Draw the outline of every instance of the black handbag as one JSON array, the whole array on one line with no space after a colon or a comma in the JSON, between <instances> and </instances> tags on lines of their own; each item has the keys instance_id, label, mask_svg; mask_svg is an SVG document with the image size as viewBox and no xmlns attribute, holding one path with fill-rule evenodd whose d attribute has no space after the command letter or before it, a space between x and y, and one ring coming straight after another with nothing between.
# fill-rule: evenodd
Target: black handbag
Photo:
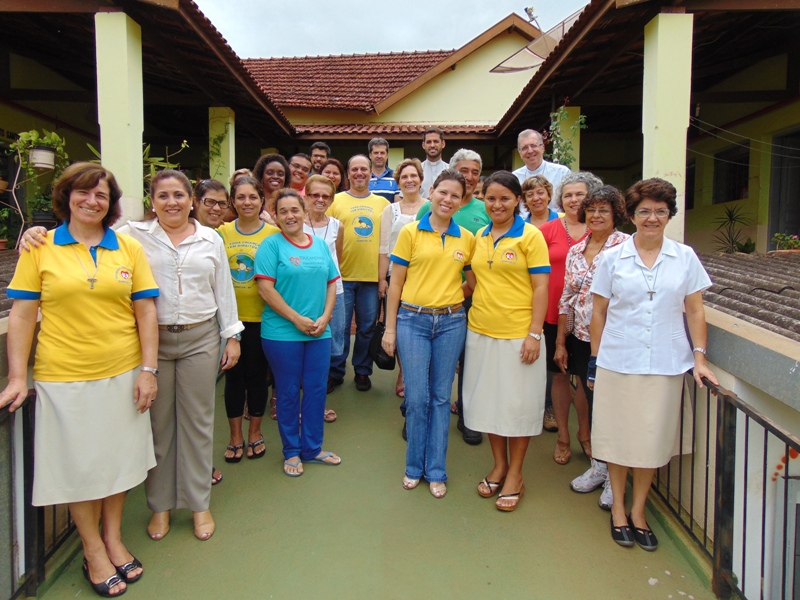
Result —
<instances>
[{"instance_id":1,"label":"black handbag","mask_svg":"<svg viewBox=\"0 0 800 600\"><path fill-rule=\"evenodd\" d=\"M385 321L381 320L380 311L374 327L373 334L369 346L369 354L376 366L380 369L389 371L394 370L396 363L396 350L394 356L389 356L382 347L382 339L385 332ZM384 302L384 309L383 313L385 319L385 299Z\"/></svg>"}]
</instances>

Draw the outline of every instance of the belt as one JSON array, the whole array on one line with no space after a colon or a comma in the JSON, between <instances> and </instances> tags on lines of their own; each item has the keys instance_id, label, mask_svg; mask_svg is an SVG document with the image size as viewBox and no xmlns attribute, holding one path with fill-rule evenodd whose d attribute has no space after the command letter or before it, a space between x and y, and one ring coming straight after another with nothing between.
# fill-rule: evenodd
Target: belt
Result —
<instances>
[{"instance_id":1,"label":"belt","mask_svg":"<svg viewBox=\"0 0 800 600\"><path fill-rule=\"evenodd\" d=\"M451 314L462 308L463 302L445 307L437 308L428 308L407 303L401 301L401 308L420 314L438 315L443 314Z\"/></svg>"},{"instance_id":2,"label":"belt","mask_svg":"<svg viewBox=\"0 0 800 600\"><path fill-rule=\"evenodd\" d=\"M189 330L209 322L209 320L198 322L198 323L182 325L181 324L163 325L158 325L158 330L165 330L171 333L178 333Z\"/></svg>"}]
</instances>

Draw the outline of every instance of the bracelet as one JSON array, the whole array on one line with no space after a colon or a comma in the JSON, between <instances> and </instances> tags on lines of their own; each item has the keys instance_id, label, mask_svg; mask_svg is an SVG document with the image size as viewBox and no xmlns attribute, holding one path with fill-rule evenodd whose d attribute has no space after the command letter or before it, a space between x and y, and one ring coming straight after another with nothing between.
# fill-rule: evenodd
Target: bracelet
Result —
<instances>
[{"instance_id":1,"label":"bracelet","mask_svg":"<svg viewBox=\"0 0 800 600\"><path fill-rule=\"evenodd\" d=\"M696 347L692 349L692 353L699 352L705 356L707 356L707 350L704 348L700 347Z\"/></svg>"}]
</instances>

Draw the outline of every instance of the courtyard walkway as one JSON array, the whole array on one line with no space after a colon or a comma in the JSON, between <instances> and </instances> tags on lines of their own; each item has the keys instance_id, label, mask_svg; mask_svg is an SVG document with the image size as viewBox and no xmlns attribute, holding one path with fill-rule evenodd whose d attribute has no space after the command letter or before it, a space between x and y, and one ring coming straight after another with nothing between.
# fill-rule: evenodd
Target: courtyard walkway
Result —
<instances>
[{"instance_id":1,"label":"courtyard walkway","mask_svg":"<svg viewBox=\"0 0 800 600\"><path fill-rule=\"evenodd\" d=\"M145 576L128 589L127 599L315 598L320 599L427 598L644 599L711 599L706 564L667 533L664 518L651 513L648 518L661 543L655 554L616 546L609 536L609 514L597 507L599 492L583 495L570 492L568 482L589 466L574 438L572 462L560 467L551 459L556 435L545 432L531 443L525 468L526 493L516 513L500 513L474 490L491 465L488 441L474 448L462 442L453 416L448 458L449 490L444 500L433 499L424 483L411 492L401 489L405 446L400 434L402 420L394 392L394 375L376 371L371 393L357 393L351 379L327 398L339 414L339 421L326 426L325 447L343 456L342 466L305 465L305 475L295 480L284 476L276 423L266 419L267 456L261 460L226 465L222 458L228 430L221 399L217 404L216 463L224 472L224 481L213 489L211 506L218 528L212 539L202 543L193 538L191 512L174 512L170 534L161 542L152 542L144 532L149 518L142 486L129 493L123 527L128 547L145 565ZM81 553L73 542L72 557L39 597L50 600L96 597L81 575Z\"/></svg>"}]
</instances>

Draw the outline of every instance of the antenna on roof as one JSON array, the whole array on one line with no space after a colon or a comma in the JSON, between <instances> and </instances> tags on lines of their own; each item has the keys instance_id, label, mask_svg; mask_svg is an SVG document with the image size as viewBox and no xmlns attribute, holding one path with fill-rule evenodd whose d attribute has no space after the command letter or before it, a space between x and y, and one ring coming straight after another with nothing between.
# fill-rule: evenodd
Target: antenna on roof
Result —
<instances>
[{"instance_id":1,"label":"antenna on roof","mask_svg":"<svg viewBox=\"0 0 800 600\"><path fill-rule=\"evenodd\" d=\"M542 29L539 25L537 17L535 14L535 7L532 5L525 8L524 11L526 14L530 23L535 25L538 29Z\"/></svg>"}]
</instances>

